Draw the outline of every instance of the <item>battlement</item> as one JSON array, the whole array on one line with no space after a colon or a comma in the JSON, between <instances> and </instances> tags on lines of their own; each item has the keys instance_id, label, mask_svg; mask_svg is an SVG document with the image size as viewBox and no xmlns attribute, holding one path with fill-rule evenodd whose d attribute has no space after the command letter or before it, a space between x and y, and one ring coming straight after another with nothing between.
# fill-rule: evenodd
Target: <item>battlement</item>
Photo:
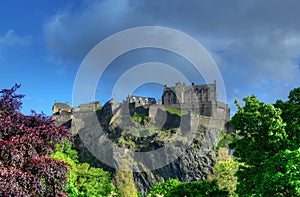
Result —
<instances>
[{"instance_id":1,"label":"battlement","mask_svg":"<svg viewBox=\"0 0 300 197\"><path fill-rule=\"evenodd\" d=\"M165 85L162 97L162 104L167 107L180 109L183 108L186 110L196 112L203 116L211 117L221 119L228 121L230 120L230 110L227 104L222 102L218 101L218 97L216 85L216 80L213 84L207 84L195 85L193 82L190 86L183 83L177 82L174 87L169 87Z\"/></svg>"},{"instance_id":2,"label":"battlement","mask_svg":"<svg viewBox=\"0 0 300 197\"><path fill-rule=\"evenodd\" d=\"M201 120L206 120L205 117L209 120L213 119L213 120L221 122L224 126L230 119L230 110L227 104L219 101L218 98L216 88L216 80L213 84L208 84L196 85L193 83L189 86L183 83L178 82L174 87L165 86L163 92L162 99L162 103L157 104L155 98L133 95L128 95L127 99L122 103L116 102L112 99L105 104L102 111L105 111L105 113L113 115L116 110L120 114L128 113L131 115L135 113L150 115L153 119L153 109L151 113L151 107L160 106L167 108L173 108L187 111L191 114L199 115ZM71 108L68 103L69 102L63 103L55 102L52 108L53 112L52 118L61 123L64 122L70 122L73 118L74 113L78 112L81 114L100 109L100 102L97 101L79 105L78 107Z\"/></svg>"}]
</instances>

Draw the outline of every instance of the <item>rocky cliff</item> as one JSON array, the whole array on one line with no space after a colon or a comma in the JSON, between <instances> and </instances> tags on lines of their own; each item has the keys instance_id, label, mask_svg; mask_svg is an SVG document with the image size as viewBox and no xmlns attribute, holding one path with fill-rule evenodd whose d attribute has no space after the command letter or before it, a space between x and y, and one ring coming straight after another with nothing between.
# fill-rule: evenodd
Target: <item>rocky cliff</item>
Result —
<instances>
[{"instance_id":1,"label":"rocky cliff","mask_svg":"<svg viewBox=\"0 0 300 197\"><path fill-rule=\"evenodd\" d=\"M114 173L115 168L122 168L125 162L134 172L134 179L137 189L143 193L147 192L155 182L162 181L172 178L176 178L181 181L190 181L203 180L212 174L212 168L216 162L216 148L218 143L226 130L225 122L195 115L191 113L172 113L166 110L160 109L149 117L147 113L138 113L126 109L126 106L118 103L108 102L101 110L95 111L78 111L73 114L67 122L72 122L70 126L76 136L76 148L82 161L88 162L94 166L101 167Z\"/></svg>"}]
</instances>

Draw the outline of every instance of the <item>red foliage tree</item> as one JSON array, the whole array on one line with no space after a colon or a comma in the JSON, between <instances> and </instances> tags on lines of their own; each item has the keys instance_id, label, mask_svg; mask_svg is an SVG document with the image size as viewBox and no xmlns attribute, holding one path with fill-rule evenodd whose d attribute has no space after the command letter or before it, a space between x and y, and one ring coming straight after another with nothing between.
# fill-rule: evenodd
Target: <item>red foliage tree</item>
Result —
<instances>
[{"instance_id":1,"label":"red foliage tree","mask_svg":"<svg viewBox=\"0 0 300 197\"><path fill-rule=\"evenodd\" d=\"M51 119L43 114L38 114L33 111L29 117L20 112L21 104L21 100L24 96L14 92L21 86L16 84L13 88L0 90L0 196L44 196L48 197L53 196L67 196L61 192L67 180L67 163L55 159L47 158L48 155L55 151L55 146L57 143L61 144L67 140L72 140L72 135L70 131L64 127L57 127Z\"/></svg>"}]
</instances>

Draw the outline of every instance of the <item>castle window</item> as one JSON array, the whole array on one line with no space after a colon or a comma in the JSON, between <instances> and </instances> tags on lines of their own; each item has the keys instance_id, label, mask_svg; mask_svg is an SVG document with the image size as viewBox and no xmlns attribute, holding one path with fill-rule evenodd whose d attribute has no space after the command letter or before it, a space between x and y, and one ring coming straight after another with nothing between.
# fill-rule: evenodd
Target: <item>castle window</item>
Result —
<instances>
[{"instance_id":1,"label":"castle window","mask_svg":"<svg viewBox=\"0 0 300 197\"><path fill-rule=\"evenodd\" d=\"M144 103L143 102L142 98L139 98L138 102L140 103Z\"/></svg>"}]
</instances>

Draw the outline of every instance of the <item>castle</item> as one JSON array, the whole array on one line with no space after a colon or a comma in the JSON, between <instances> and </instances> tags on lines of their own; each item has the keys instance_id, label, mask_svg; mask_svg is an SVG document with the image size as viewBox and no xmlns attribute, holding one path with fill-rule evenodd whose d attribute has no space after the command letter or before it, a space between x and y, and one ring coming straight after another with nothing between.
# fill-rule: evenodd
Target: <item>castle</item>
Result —
<instances>
[{"instance_id":1,"label":"castle","mask_svg":"<svg viewBox=\"0 0 300 197\"><path fill-rule=\"evenodd\" d=\"M75 143L76 148L79 152L79 156L85 161L92 161L91 165L104 168L112 172L120 164L119 157L124 155L130 151L134 153L130 160L132 166L145 171L134 173L134 179L139 190L145 193L155 182L169 179L174 177L184 181L201 180L211 175L212 169L216 161L216 148L224 133L233 131L229 123L230 115L228 105L218 100L216 81L211 84L196 85L194 84L188 85L178 82L175 86L171 87L165 85L162 94L162 101L157 101L153 98L149 97L134 95L128 95L126 100L122 102L117 102L111 99L100 108L100 102L94 102L83 104L73 108L67 103L61 103L55 102L52 109L53 112L52 117L56 124L66 126L76 135L80 137ZM182 155L170 163L158 169L152 170L156 163L166 160L174 153L180 153L183 149ZM138 156L145 153L149 154L145 161ZM156 157L153 153L155 150L164 151ZM139 123L134 120L135 118L148 119ZM91 160L92 154L98 158L95 162ZM188 142L187 150L181 146ZM113 143L117 148L111 147L110 143ZM100 155L106 159L101 159L96 155ZM100 132L100 126L103 132Z\"/></svg>"},{"instance_id":2,"label":"castle","mask_svg":"<svg viewBox=\"0 0 300 197\"><path fill-rule=\"evenodd\" d=\"M218 97L216 85L216 81L211 84L194 85L196 84L187 85L179 82L173 87L164 86L162 97L162 101L156 102L155 98L133 95L128 95L127 99L122 103L117 103L112 99L104 105L111 105L110 109L115 109L121 106L128 108L131 115L136 112L146 114L150 117L155 116L156 112L151 111L151 106L162 106L166 108L184 109L185 110L193 113L195 115L190 114L196 118L200 118L204 122L212 119L223 127L230 119L230 109L226 103L218 101ZM71 108L68 103L63 103L55 102L52 109L52 119L56 120L58 124L68 126L72 125L71 124L74 112L80 112L95 111L100 109L100 102L92 102L85 104L81 104L80 106Z\"/></svg>"},{"instance_id":3,"label":"castle","mask_svg":"<svg viewBox=\"0 0 300 197\"><path fill-rule=\"evenodd\" d=\"M223 119L229 122L230 118L230 110L227 104L222 102L218 101L218 97L216 85L216 81L213 82L215 83L209 84L195 85L193 82L190 86L180 82L176 83L174 87L169 87L165 85L164 88L162 98L162 104L167 107L172 108L176 108L180 109L184 106L189 111L194 111L195 106L200 115L216 118Z\"/></svg>"}]
</instances>

